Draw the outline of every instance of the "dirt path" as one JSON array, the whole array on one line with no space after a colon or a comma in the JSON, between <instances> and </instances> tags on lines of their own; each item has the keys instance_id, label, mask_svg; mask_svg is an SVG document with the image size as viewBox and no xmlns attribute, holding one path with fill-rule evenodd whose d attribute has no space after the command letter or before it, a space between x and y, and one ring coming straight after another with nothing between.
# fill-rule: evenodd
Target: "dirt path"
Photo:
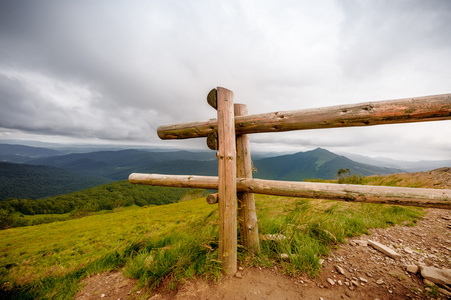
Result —
<instances>
[{"instance_id":1,"label":"dirt path","mask_svg":"<svg viewBox=\"0 0 451 300\"><path fill-rule=\"evenodd\" d=\"M281 274L276 267L271 269L241 268L237 277L223 278L219 283L213 284L200 280L190 281L172 293L162 290L154 292L147 292L143 290L135 290L135 281L123 277L120 272L98 274L85 280L83 289L77 295L75 299L150 299L154 300L179 299L290 299L412 299L451 299L451 297L437 291L438 287L430 287L424 284L422 276L418 273L412 274L406 270L406 265L419 264L445 269L451 269L451 210L429 209L427 214L415 227L397 226L386 229L371 229L371 234L352 239L335 250L331 254L323 263L323 269L318 277L313 279L304 276L294 278ZM394 259L365 244L368 239L379 242L391 248L402 256L398 259ZM339 274L337 266L341 268L344 274Z\"/></svg>"}]
</instances>

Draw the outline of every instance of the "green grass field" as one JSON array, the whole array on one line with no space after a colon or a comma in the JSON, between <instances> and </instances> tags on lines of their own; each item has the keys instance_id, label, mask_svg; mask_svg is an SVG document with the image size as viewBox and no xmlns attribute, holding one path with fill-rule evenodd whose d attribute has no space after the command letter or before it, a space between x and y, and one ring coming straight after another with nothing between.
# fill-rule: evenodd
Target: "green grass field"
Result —
<instances>
[{"instance_id":1,"label":"green grass field","mask_svg":"<svg viewBox=\"0 0 451 300\"><path fill-rule=\"evenodd\" d=\"M139 279L141 285L155 287L163 280L170 281L173 288L184 279L197 276L209 279L220 278L221 272L217 249L218 243L217 206L207 204L204 198L166 205L143 208L135 206L115 212L90 216L83 218L0 231L0 298L31 299L72 299L79 288L79 281L87 276L107 270L119 269L128 277ZM319 271L321 257L328 254L331 248L341 243L348 237L366 233L370 227L384 227L401 223L411 225L424 213L421 209L369 204L349 203L255 195L260 235L280 233L287 237L282 241L261 241L262 253L257 256L252 256L239 246L239 259L242 263L267 267L278 263L287 274L307 273L313 276ZM280 253L289 254L290 261L280 261Z\"/></svg>"}]
</instances>

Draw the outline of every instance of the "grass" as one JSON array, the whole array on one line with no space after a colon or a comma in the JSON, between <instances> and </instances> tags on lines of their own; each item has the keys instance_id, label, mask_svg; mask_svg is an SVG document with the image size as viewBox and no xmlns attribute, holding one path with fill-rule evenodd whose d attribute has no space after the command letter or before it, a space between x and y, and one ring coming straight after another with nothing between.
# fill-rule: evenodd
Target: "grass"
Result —
<instances>
[{"instance_id":1,"label":"grass","mask_svg":"<svg viewBox=\"0 0 451 300\"><path fill-rule=\"evenodd\" d=\"M203 198L173 204L146 208L134 207L106 214L100 214L78 219L0 231L0 298L31 299L72 299L78 289L80 280L92 274L108 270L121 270L126 276L138 279L141 285L153 288L159 285L162 281L169 282L169 287L175 287L186 279L198 277L214 280L222 276L218 256L217 205L207 205ZM239 246L239 259L241 263L266 267L279 264L284 272L290 274L307 273L314 277L321 267L320 258L329 253L331 248L341 243L348 237L367 233L370 227L384 227L413 221L424 213L421 209L372 204L338 202L256 195L256 203L260 235L282 233L286 238L279 241L261 240L261 254L251 257L243 248ZM289 260L280 259L280 253L288 253Z\"/></svg>"}]
</instances>

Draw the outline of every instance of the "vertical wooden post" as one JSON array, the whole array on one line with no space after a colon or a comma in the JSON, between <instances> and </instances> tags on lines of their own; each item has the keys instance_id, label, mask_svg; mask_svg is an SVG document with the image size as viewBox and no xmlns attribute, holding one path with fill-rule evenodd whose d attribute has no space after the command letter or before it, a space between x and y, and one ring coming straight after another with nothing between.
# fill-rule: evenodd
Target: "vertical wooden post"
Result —
<instances>
[{"instance_id":1,"label":"vertical wooden post","mask_svg":"<svg viewBox=\"0 0 451 300\"><path fill-rule=\"evenodd\" d=\"M238 216L240 227L240 233L243 245L252 253L260 253L257 218L255 205L254 194L246 192L240 192L237 194L238 202ZM250 144L248 134L236 135L237 165L237 177L242 178L252 178L252 164L250 152ZM243 116L248 114L247 105L241 104L234 104L235 116Z\"/></svg>"},{"instance_id":2,"label":"vertical wooden post","mask_svg":"<svg viewBox=\"0 0 451 300\"><path fill-rule=\"evenodd\" d=\"M227 275L232 276L237 272L237 235L236 174L236 144L235 125L233 103L233 92L224 88L218 87L217 92L218 135L219 142L218 145L218 171L219 183L218 187L219 209L219 260L221 260L223 268Z\"/></svg>"}]
</instances>

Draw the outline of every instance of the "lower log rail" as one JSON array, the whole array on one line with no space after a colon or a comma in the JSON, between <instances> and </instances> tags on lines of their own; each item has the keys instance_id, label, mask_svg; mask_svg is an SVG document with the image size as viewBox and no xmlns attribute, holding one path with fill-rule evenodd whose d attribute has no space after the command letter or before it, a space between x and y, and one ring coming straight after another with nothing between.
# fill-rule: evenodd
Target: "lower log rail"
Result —
<instances>
[{"instance_id":1,"label":"lower log rail","mask_svg":"<svg viewBox=\"0 0 451 300\"><path fill-rule=\"evenodd\" d=\"M237 191L241 191L262 194L294 197L368 203L392 204L396 205L446 209L451 209L451 189L436 189L414 188L357 185L301 182L279 181L257 179L237 178ZM210 176L164 175L154 174L132 173L129 177L129 182L135 184L140 184L156 186L211 189L218 190L218 177Z\"/></svg>"}]
</instances>

